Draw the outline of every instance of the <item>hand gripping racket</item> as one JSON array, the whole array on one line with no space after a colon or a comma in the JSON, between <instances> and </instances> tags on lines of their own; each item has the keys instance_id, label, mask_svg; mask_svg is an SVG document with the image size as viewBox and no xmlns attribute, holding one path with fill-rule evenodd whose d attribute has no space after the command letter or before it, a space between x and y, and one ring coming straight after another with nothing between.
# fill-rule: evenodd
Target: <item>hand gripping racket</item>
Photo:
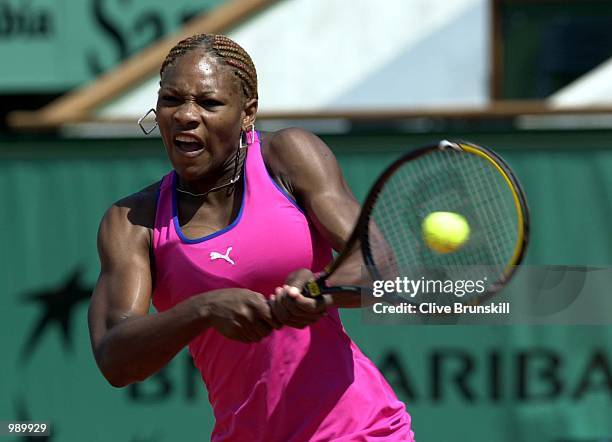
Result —
<instances>
[{"instance_id":1,"label":"hand gripping racket","mask_svg":"<svg viewBox=\"0 0 612 442\"><path fill-rule=\"evenodd\" d=\"M485 291L472 303L478 303L497 292L506 285L523 259L528 242L529 230L529 214L523 190L510 168L497 154L486 148L462 141L453 142L444 140L437 144L424 147L405 154L388 167L376 181L366 198L354 230L342 251L317 279L309 282L302 293L315 298L324 293L347 292L363 293L364 289L371 292L371 288L351 285L328 287L326 281L359 247L370 278L374 280L393 280L408 273L416 277L441 278L445 281L457 281L477 277L486 281ZM440 253L427 246L422 233L422 223L426 216L435 212L449 212L459 214L466 220L470 228L469 239L457 250L447 253Z\"/></svg>"}]
</instances>

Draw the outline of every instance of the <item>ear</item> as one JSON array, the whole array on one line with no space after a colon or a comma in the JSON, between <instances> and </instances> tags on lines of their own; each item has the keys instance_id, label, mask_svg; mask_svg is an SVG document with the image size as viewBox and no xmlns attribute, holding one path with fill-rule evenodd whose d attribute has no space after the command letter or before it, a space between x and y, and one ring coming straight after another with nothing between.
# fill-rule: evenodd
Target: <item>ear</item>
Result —
<instances>
[{"instance_id":1,"label":"ear","mask_svg":"<svg viewBox=\"0 0 612 442\"><path fill-rule=\"evenodd\" d=\"M241 126L244 131L248 130L255 122L256 118L256 114L258 109L258 99L254 98L246 101L242 114Z\"/></svg>"}]
</instances>

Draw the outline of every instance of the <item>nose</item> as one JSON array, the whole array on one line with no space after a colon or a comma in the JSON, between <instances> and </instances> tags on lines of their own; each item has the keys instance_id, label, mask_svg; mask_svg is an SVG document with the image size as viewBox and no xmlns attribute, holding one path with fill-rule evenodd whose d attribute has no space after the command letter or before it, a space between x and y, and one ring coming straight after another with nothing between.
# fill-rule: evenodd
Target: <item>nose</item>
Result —
<instances>
[{"instance_id":1,"label":"nose","mask_svg":"<svg viewBox=\"0 0 612 442\"><path fill-rule=\"evenodd\" d=\"M176 110L173 116L175 121L182 127L187 128L193 127L198 125L199 119L199 115L197 111L197 104L192 101L184 101Z\"/></svg>"}]
</instances>

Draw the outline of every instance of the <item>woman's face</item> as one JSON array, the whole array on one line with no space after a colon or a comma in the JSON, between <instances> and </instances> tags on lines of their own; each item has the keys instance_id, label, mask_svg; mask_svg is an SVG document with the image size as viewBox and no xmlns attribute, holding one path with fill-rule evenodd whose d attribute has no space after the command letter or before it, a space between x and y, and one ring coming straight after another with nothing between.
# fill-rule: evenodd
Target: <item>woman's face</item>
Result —
<instances>
[{"instance_id":1,"label":"woman's face","mask_svg":"<svg viewBox=\"0 0 612 442\"><path fill-rule=\"evenodd\" d=\"M243 97L239 81L230 67L199 49L195 49L179 57L172 65L167 67L161 81L157 104L157 120L169 159L180 177L188 181L204 179L215 181L232 169L232 160L239 143L241 128L246 128L254 119L257 107L256 100L246 101Z\"/></svg>"}]
</instances>

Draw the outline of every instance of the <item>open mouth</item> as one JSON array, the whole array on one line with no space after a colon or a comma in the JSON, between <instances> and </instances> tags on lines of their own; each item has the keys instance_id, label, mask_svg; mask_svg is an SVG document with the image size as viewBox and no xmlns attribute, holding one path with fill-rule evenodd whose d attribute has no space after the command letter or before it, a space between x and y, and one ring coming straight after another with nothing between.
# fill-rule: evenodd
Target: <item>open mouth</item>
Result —
<instances>
[{"instance_id":1,"label":"open mouth","mask_svg":"<svg viewBox=\"0 0 612 442\"><path fill-rule=\"evenodd\" d=\"M176 148L183 153L193 156L199 153L204 150L204 145L202 141L198 138L192 135L186 134L179 134L174 136L173 141Z\"/></svg>"}]
</instances>

